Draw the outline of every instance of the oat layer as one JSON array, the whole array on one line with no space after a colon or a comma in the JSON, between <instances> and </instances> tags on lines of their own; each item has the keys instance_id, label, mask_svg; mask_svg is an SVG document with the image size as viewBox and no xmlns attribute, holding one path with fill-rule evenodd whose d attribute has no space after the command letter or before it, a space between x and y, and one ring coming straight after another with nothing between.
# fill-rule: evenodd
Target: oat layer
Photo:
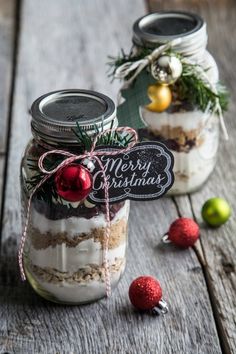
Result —
<instances>
[{"instance_id":1,"label":"oat layer","mask_svg":"<svg viewBox=\"0 0 236 354\"><path fill-rule=\"evenodd\" d=\"M75 283L83 284L87 283L91 281L98 281L105 282L105 269L104 265L100 266L95 264L89 264L85 267L80 269L72 274L65 272L61 272L55 269L47 267L43 268L32 264L30 266L31 270L30 271L43 281L55 284L60 284L63 282L67 282L72 284ZM109 270L111 275L114 273L119 272L125 264L125 258L116 258L115 263L109 266Z\"/></svg>"},{"instance_id":2,"label":"oat layer","mask_svg":"<svg viewBox=\"0 0 236 354\"><path fill-rule=\"evenodd\" d=\"M94 239L94 242L100 242L103 250L105 247L105 231L106 231L104 227L91 229L91 232L87 233L79 233L73 237L73 238L69 236L67 232L55 233L49 231L43 234L36 228L31 225L29 231L31 242L34 248L38 250L45 249L50 246L54 247L57 245L66 244L67 247L76 247L79 243L88 239ZM113 249L117 247L125 241L127 232L127 221L124 219L122 219L111 225L110 235L109 240L108 248Z\"/></svg>"}]
</instances>

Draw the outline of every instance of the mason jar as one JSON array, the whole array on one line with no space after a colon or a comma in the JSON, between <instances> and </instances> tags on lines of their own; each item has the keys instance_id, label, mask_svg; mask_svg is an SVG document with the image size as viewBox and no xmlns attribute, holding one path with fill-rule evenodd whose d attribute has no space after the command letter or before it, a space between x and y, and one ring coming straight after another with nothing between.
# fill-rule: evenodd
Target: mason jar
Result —
<instances>
[{"instance_id":1,"label":"mason jar","mask_svg":"<svg viewBox=\"0 0 236 354\"><path fill-rule=\"evenodd\" d=\"M23 253L24 268L28 281L37 293L46 299L59 303L72 304L81 304L97 300L106 295L106 280L104 259L105 245L106 213L105 206L92 204L86 199L75 202L70 202L56 195L52 187L54 177L50 177L37 191L32 200L28 230ZM33 104L31 109L32 117L31 125L32 129L32 137L27 146L21 164L21 183L23 218L24 223L30 194L35 184L43 177L38 168L38 159L45 152L56 149L64 150L78 154L83 152L84 148L78 141L73 131L76 127L76 122L90 136L94 136L96 123L96 132L117 126L116 109L112 100L103 94L86 90L63 90L49 93L37 99ZM109 205L111 224L109 242L107 252L107 258L112 289L117 285L125 268L126 258L127 230L129 211L129 201ZM55 162L51 156L51 163Z\"/></svg>"},{"instance_id":2,"label":"mason jar","mask_svg":"<svg viewBox=\"0 0 236 354\"><path fill-rule=\"evenodd\" d=\"M174 156L174 166L175 182L168 194L182 194L192 192L200 188L206 181L213 170L216 163L218 145L219 143L219 117L209 109L204 112L195 106L180 100L178 100L170 105L168 109L160 113L150 110L147 105L140 107L140 115L147 128L139 130L141 138L156 139L164 143L170 149ZM177 38L181 38L181 42L173 48L174 50L185 58L190 59L193 63L201 65L206 71L206 74L213 85L217 83L219 78L218 69L215 61L211 54L206 50L207 40L207 36L206 23L197 15L184 12L174 12L162 12L150 14L139 19L134 23L133 32L134 53L138 53L142 48L153 49Z\"/></svg>"}]
</instances>

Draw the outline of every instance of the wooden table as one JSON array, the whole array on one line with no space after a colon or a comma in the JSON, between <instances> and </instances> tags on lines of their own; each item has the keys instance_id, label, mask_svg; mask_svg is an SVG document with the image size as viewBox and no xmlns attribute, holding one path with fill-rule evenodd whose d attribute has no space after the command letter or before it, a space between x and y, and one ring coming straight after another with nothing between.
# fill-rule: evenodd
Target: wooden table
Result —
<instances>
[{"instance_id":1,"label":"wooden table","mask_svg":"<svg viewBox=\"0 0 236 354\"><path fill-rule=\"evenodd\" d=\"M236 353L235 312L236 307L235 282L236 221L234 215L226 225L216 230L210 230L202 225L201 240L194 249L181 251L173 247L161 247L160 239L172 221L180 215L193 217L201 224L200 209L206 198L218 195L227 199L235 211L236 204L236 159L235 150L236 128L236 72L235 68L236 46L236 4L234 0L152 0L145 4L143 0L85 0L0 0L0 175L2 206L2 224L0 282L0 353L44 353L135 353L172 353L201 354ZM131 29L133 21L146 12L162 8L171 9L185 9L199 12L207 20L210 41L209 46L219 65L222 79L228 86L231 92L231 102L230 109L225 118L230 135L230 142L221 141L218 164L209 181L199 193L173 198L164 198L158 201L146 203L132 203L130 222L130 241L126 274L110 300L104 299L92 305L71 307L52 304L40 299L27 284L20 281L16 258L17 246L21 232L18 172L20 160L24 147L30 135L30 116L28 112L32 101L42 94L52 90L64 88L84 88L98 90L116 99L119 83L110 83L106 76L106 64L108 54L116 55L121 47L128 50L131 42ZM127 292L131 280L142 274L156 275L163 287L164 295L169 304L169 313L164 317L153 317L136 313L129 304Z\"/></svg>"}]
</instances>

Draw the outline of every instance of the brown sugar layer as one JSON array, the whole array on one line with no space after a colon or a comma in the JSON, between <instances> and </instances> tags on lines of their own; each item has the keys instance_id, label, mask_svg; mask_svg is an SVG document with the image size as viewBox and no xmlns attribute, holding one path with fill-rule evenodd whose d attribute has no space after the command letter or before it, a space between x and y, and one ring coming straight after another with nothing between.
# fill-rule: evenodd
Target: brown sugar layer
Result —
<instances>
[{"instance_id":1,"label":"brown sugar layer","mask_svg":"<svg viewBox=\"0 0 236 354\"><path fill-rule=\"evenodd\" d=\"M43 281L48 282L54 284L62 284L62 282L73 283L85 284L91 281L98 281L105 282L105 269L104 265L88 264L86 267L78 269L79 270L73 273L73 274L65 272L61 272L55 269L48 267L43 268L32 264L29 265L33 274ZM125 258L116 258L114 263L109 266L109 270L111 275L117 272L121 271L125 264Z\"/></svg>"},{"instance_id":2,"label":"brown sugar layer","mask_svg":"<svg viewBox=\"0 0 236 354\"><path fill-rule=\"evenodd\" d=\"M194 129L186 131L180 126L174 127L167 125L163 125L160 130L147 128L148 129L140 129L139 132L140 139L157 140L164 143L168 148L178 152L185 152L187 153L193 148L201 146L204 140L200 135L203 128Z\"/></svg>"},{"instance_id":3,"label":"brown sugar layer","mask_svg":"<svg viewBox=\"0 0 236 354\"><path fill-rule=\"evenodd\" d=\"M56 247L56 245L66 244L67 247L76 247L80 243L88 239L94 239L94 242L100 242L103 250L105 246L105 234L106 230L105 227L91 229L91 232L87 233L79 233L73 237L69 237L67 232L55 233L48 231L46 233L42 233L36 228L30 225L29 229L29 233L32 245L37 250L41 249L45 249L50 246L52 247ZM127 222L124 218L111 225L110 235L109 239L108 248L113 249L117 247L121 244L125 242L127 231ZM79 224L78 227L79 230Z\"/></svg>"},{"instance_id":4,"label":"brown sugar layer","mask_svg":"<svg viewBox=\"0 0 236 354\"><path fill-rule=\"evenodd\" d=\"M180 180L184 181L182 182L187 182L190 178L190 176L186 174L182 173L178 171L178 172L175 173L176 177Z\"/></svg>"}]
</instances>

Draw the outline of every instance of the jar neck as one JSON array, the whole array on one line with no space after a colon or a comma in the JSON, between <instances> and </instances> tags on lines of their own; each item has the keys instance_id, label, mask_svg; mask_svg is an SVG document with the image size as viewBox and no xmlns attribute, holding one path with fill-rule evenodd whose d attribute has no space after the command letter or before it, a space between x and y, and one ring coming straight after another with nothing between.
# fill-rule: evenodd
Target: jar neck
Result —
<instances>
[{"instance_id":1,"label":"jar neck","mask_svg":"<svg viewBox=\"0 0 236 354\"><path fill-rule=\"evenodd\" d=\"M31 129L34 140L41 146L47 150L59 149L63 149L67 151L72 151L79 150L80 152L84 152L83 145L79 143L76 135L75 130L71 129L70 135L62 136L64 135L55 136L55 134L51 136L44 134L41 130L36 130L33 124L31 124ZM93 139L97 134L102 132L108 129L114 129L118 127L118 120L116 116L108 125L103 125L100 127L93 125L93 131L91 128L88 133L85 129L86 134Z\"/></svg>"},{"instance_id":2,"label":"jar neck","mask_svg":"<svg viewBox=\"0 0 236 354\"><path fill-rule=\"evenodd\" d=\"M63 150L79 154L84 152L85 151L82 145L78 142L77 143L59 142L50 141L50 139L43 139L38 135L34 133L33 134L33 138L36 143L37 144L46 151L55 150Z\"/></svg>"}]
</instances>

